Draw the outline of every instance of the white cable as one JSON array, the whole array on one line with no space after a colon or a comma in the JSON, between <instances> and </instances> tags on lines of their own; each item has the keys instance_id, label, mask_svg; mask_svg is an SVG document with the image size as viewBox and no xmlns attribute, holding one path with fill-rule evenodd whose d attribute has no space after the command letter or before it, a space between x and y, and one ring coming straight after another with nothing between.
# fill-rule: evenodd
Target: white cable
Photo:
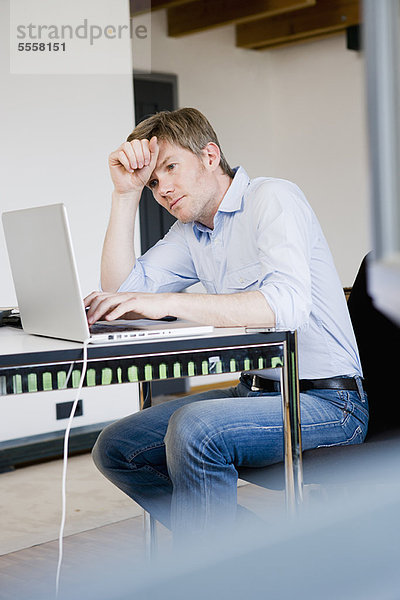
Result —
<instances>
[{"instance_id":1,"label":"white cable","mask_svg":"<svg viewBox=\"0 0 400 600\"><path fill-rule=\"evenodd\" d=\"M75 362L76 361L72 362L69 369L67 374L66 379L63 385L60 389L66 389L70 378L72 373Z\"/></svg>"},{"instance_id":2,"label":"white cable","mask_svg":"<svg viewBox=\"0 0 400 600\"><path fill-rule=\"evenodd\" d=\"M63 465L62 480L62 513L59 534L59 552L56 579L56 599L58 599L61 568L63 553L63 539L66 516L66 480L68 455L69 435L73 419L81 393L87 369L87 346L90 340L85 340L83 343L83 361L81 375L75 398L71 410L64 437ZM65 388L72 372L73 364L72 362L70 369L63 387Z\"/></svg>"}]
</instances>

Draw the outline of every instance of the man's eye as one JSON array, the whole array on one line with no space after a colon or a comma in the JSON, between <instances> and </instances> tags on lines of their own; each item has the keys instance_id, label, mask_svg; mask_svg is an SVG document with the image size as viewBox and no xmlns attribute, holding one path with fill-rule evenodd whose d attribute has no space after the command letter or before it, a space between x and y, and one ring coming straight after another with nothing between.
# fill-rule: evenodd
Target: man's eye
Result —
<instances>
[{"instance_id":1,"label":"man's eye","mask_svg":"<svg viewBox=\"0 0 400 600\"><path fill-rule=\"evenodd\" d=\"M176 164L177 163L173 163L167 166L168 171L169 170L173 170L175 168Z\"/></svg>"},{"instance_id":2,"label":"man's eye","mask_svg":"<svg viewBox=\"0 0 400 600\"><path fill-rule=\"evenodd\" d=\"M155 185L156 187L157 181L158 180L152 180L148 183L148 187L151 189L154 189Z\"/></svg>"}]
</instances>

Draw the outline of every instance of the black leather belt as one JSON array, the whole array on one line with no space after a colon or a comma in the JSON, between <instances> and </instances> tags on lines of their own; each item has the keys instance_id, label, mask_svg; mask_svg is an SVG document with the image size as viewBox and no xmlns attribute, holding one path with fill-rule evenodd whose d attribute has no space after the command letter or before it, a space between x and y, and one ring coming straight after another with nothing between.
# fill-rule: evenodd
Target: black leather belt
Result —
<instances>
[{"instance_id":1,"label":"black leather belt","mask_svg":"<svg viewBox=\"0 0 400 600\"><path fill-rule=\"evenodd\" d=\"M354 391L359 391L356 379L351 377L335 377L331 378L324 378L311 380L303 379L299 381L300 392L316 389L349 390ZM240 380L252 391L265 391L267 392L280 391L280 381L271 380L254 375L246 374L242 374Z\"/></svg>"}]
</instances>

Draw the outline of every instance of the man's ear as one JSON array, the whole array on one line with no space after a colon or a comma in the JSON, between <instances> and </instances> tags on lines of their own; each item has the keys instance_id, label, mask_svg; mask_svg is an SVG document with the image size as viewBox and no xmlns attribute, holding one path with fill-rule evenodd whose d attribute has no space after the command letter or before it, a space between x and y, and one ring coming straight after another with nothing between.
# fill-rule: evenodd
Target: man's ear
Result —
<instances>
[{"instance_id":1,"label":"man's ear","mask_svg":"<svg viewBox=\"0 0 400 600\"><path fill-rule=\"evenodd\" d=\"M203 149L203 159L205 167L211 171L215 171L219 167L220 163L220 150L217 144L213 142L209 142Z\"/></svg>"}]
</instances>

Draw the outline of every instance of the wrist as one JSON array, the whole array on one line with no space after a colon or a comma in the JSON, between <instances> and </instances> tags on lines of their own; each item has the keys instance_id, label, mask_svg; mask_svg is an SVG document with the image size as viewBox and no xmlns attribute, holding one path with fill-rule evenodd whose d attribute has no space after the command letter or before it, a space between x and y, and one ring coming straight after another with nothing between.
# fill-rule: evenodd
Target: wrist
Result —
<instances>
[{"instance_id":1,"label":"wrist","mask_svg":"<svg viewBox=\"0 0 400 600\"><path fill-rule=\"evenodd\" d=\"M176 299L174 302L174 298L178 295L175 293L167 292L163 292L165 293L162 293L163 299L162 297L165 316L177 316L179 315L175 314L177 311Z\"/></svg>"},{"instance_id":2,"label":"wrist","mask_svg":"<svg viewBox=\"0 0 400 600\"><path fill-rule=\"evenodd\" d=\"M115 189L114 189L112 193L112 200L118 202L139 202L141 195L142 190L130 190L125 192L121 192Z\"/></svg>"}]
</instances>

